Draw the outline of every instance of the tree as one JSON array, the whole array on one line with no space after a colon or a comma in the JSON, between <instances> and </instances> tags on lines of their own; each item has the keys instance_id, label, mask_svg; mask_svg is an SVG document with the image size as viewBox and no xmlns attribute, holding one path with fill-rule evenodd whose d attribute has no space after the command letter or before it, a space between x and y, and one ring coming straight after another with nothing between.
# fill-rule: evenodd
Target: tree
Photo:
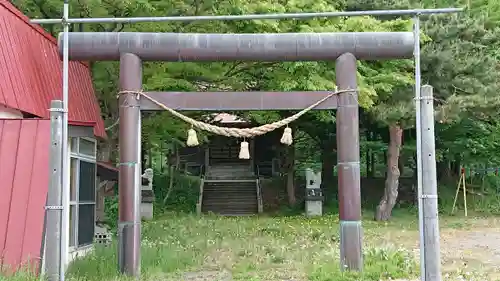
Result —
<instances>
[{"instance_id":1,"label":"tree","mask_svg":"<svg viewBox=\"0 0 500 281\"><path fill-rule=\"evenodd\" d=\"M408 90L395 91L389 101L382 102L373 107L372 113L377 119L388 127L389 131L389 141L387 159L387 171L384 192L379 204L376 209L375 220L384 221L390 219L392 211L395 205L398 196L399 180L400 175L399 160L402 144L403 130L409 128L413 127L414 121L414 111L411 100L408 99Z\"/></svg>"},{"instance_id":2,"label":"tree","mask_svg":"<svg viewBox=\"0 0 500 281\"><path fill-rule=\"evenodd\" d=\"M432 16L423 20L423 30L429 40L422 47L422 60L423 82L430 84L435 88L436 104L438 113L438 120L442 123L451 123L462 122L463 118L472 118L492 116L484 112L498 109L498 99L496 94L498 87L498 40L494 34L497 28L492 22L498 22L498 12L489 13L485 11L498 11L500 5L481 0L467 1L474 9L458 15ZM390 218L390 213L397 197L398 184L397 180L399 172L394 158L399 156L401 129L401 123L412 129L412 120L405 118L405 122L396 121L397 115L401 113L405 116L412 117L414 112L407 109L413 106L407 101L402 103L393 99L397 96L393 95L390 99L385 100L375 106L372 111L378 114L378 119L387 125L391 134L388 159L388 169L385 192L377 209L376 219L383 220ZM391 1L347 1L347 9L386 9L397 8L401 9L423 7L429 8L456 5L455 1L427 1L416 3L403 0ZM437 128L441 137L449 133L446 129L453 126L444 125ZM455 159L458 152L447 150L452 153L445 154L445 158ZM441 142L436 146L442 150L450 147L449 143ZM385 109L391 109L393 114L384 114ZM393 19L391 16L382 19Z\"/></svg>"}]
</instances>

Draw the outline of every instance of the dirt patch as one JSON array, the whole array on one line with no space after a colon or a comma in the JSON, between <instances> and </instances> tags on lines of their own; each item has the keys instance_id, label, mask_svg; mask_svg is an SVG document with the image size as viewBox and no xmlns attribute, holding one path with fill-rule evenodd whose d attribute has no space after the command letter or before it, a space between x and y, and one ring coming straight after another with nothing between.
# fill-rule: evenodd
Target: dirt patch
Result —
<instances>
[{"instance_id":1,"label":"dirt patch","mask_svg":"<svg viewBox=\"0 0 500 281\"><path fill-rule=\"evenodd\" d=\"M500 267L498 263L500 259L500 228L483 228L485 229L463 230L443 230L441 236L441 248L443 268L443 272L460 270L467 272L471 270L484 272L491 276L499 277Z\"/></svg>"},{"instance_id":2,"label":"dirt patch","mask_svg":"<svg viewBox=\"0 0 500 281\"><path fill-rule=\"evenodd\" d=\"M449 275L462 275L466 276L475 273L481 273L486 275L489 280L500 280L500 265L497 260L500 260L500 228L496 222L479 220L466 225L467 229L453 229L457 225L449 224L441 228L440 233L440 239L442 270L444 276ZM419 236L418 231L398 231L396 232L387 233L384 242L403 247L413 250L417 259L419 259ZM491 228L487 228L488 222L493 223Z\"/></svg>"}]
</instances>

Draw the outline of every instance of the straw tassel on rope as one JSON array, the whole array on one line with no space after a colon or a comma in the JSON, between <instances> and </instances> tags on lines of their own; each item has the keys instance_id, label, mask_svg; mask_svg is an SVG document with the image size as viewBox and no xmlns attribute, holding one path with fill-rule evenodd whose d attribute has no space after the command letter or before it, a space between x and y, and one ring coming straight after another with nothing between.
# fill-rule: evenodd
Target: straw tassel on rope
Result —
<instances>
[{"instance_id":1,"label":"straw tassel on rope","mask_svg":"<svg viewBox=\"0 0 500 281\"><path fill-rule=\"evenodd\" d=\"M188 130L188 134L187 143L186 141L187 146L191 147L198 146L199 144L199 143L196 131L192 128Z\"/></svg>"},{"instance_id":2,"label":"straw tassel on rope","mask_svg":"<svg viewBox=\"0 0 500 281\"><path fill-rule=\"evenodd\" d=\"M239 159L250 159L249 147L249 143L245 140L241 142L241 145L239 155Z\"/></svg>"},{"instance_id":3,"label":"straw tassel on rope","mask_svg":"<svg viewBox=\"0 0 500 281\"><path fill-rule=\"evenodd\" d=\"M280 142L283 144L290 146L293 142L292 132L291 128L287 126L285 129L281 139Z\"/></svg>"}]
</instances>

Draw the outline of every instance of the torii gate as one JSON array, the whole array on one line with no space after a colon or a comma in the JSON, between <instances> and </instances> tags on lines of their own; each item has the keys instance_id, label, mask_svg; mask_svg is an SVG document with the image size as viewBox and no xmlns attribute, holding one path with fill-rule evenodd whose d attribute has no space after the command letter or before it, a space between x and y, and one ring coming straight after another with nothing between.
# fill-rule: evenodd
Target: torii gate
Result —
<instances>
[{"instance_id":1,"label":"torii gate","mask_svg":"<svg viewBox=\"0 0 500 281\"><path fill-rule=\"evenodd\" d=\"M337 151L340 223L341 258L343 267L358 270L362 269L362 239L360 185L359 126L357 92L357 59L400 59L413 57L414 37L412 32L311 33L283 34L186 34L164 33L69 33L69 57L73 60L97 60L120 61L120 89L125 93L120 96L120 137L119 224L121 268L134 276L139 269L140 233L140 153L141 111L161 110L159 106L135 92L142 92L142 61L151 61L311 61L336 60L336 83L339 91L353 89L351 93L343 92L319 105L317 109L337 109ZM289 110L306 108L330 93L318 92L152 92L144 93L173 109L214 111L235 110Z\"/></svg>"},{"instance_id":2,"label":"torii gate","mask_svg":"<svg viewBox=\"0 0 500 281\"><path fill-rule=\"evenodd\" d=\"M155 103L136 94L142 90L142 61L152 60L169 61L220 61L224 60L269 61L336 60L336 82L340 90L336 98L330 98L315 109L337 109L337 132L340 215L341 261L342 269L362 270L359 156L359 134L356 71L356 59L384 59L415 58L415 84L417 144L417 160L419 204L421 275L423 280L440 280L439 235L437 220L437 196L435 176L433 107L428 100L432 98L432 90L429 86L422 97L420 76L419 15L461 12L462 8L328 12L277 14L115 18L69 18L69 0L64 0L62 19L33 19L31 23L46 24L62 24L64 31L60 34L59 47L63 62L62 82L63 86L62 128L54 127L54 133L62 129L61 140L53 143L53 149L62 155L61 166L54 160L54 194L49 194L48 219L52 222L48 228L57 234L47 238L47 255L46 266L50 280L64 280L65 267L61 265L66 255L64 224L68 224L63 218L68 215L68 177L58 169L68 165L67 154L68 72L68 60L120 60L120 87L123 94L120 98L120 194L119 261L120 271L129 275L139 276L140 270L140 133L141 111L158 110L166 103L171 108L181 110L236 110L301 109L326 97L332 92L261 92L245 93L239 92L189 93L167 92L146 94L161 103ZM413 15L414 28L413 32L386 33L235 34L109 33L69 33L70 23L127 23L171 21L280 19L305 19L319 17L358 16L379 16L384 15ZM426 174L426 185L422 189L423 169ZM422 194L424 188L427 194Z\"/></svg>"}]
</instances>

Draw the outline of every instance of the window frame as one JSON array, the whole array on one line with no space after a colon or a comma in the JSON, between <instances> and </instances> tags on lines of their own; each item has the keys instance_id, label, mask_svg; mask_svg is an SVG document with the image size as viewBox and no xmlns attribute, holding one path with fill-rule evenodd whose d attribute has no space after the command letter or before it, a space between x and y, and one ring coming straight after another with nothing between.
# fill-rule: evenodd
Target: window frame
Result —
<instances>
[{"instance_id":1,"label":"window frame","mask_svg":"<svg viewBox=\"0 0 500 281\"><path fill-rule=\"evenodd\" d=\"M70 141L71 145L70 150L70 165L75 161L75 170L69 169L70 177L70 209L74 208L73 217L69 216L69 230L68 241L69 250L72 251L83 249L92 245L94 243L79 245L79 221L80 205L93 205L94 211L94 216L93 220L95 226L96 216L96 198L97 194L95 191L93 201L89 201L87 200L80 202L79 198L80 192L80 164L82 161L96 165L97 149L97 139L86 137L70 137ZM80 153L79 145L81 139L95 143L94 144L94 156ZM75 184L75 194L74 198L71 198L72 195L71 184ZM94 180L97 180L97 168L96 166ZM75 233L72 238L71 233Z\"/></svg>"}]
</instances>

